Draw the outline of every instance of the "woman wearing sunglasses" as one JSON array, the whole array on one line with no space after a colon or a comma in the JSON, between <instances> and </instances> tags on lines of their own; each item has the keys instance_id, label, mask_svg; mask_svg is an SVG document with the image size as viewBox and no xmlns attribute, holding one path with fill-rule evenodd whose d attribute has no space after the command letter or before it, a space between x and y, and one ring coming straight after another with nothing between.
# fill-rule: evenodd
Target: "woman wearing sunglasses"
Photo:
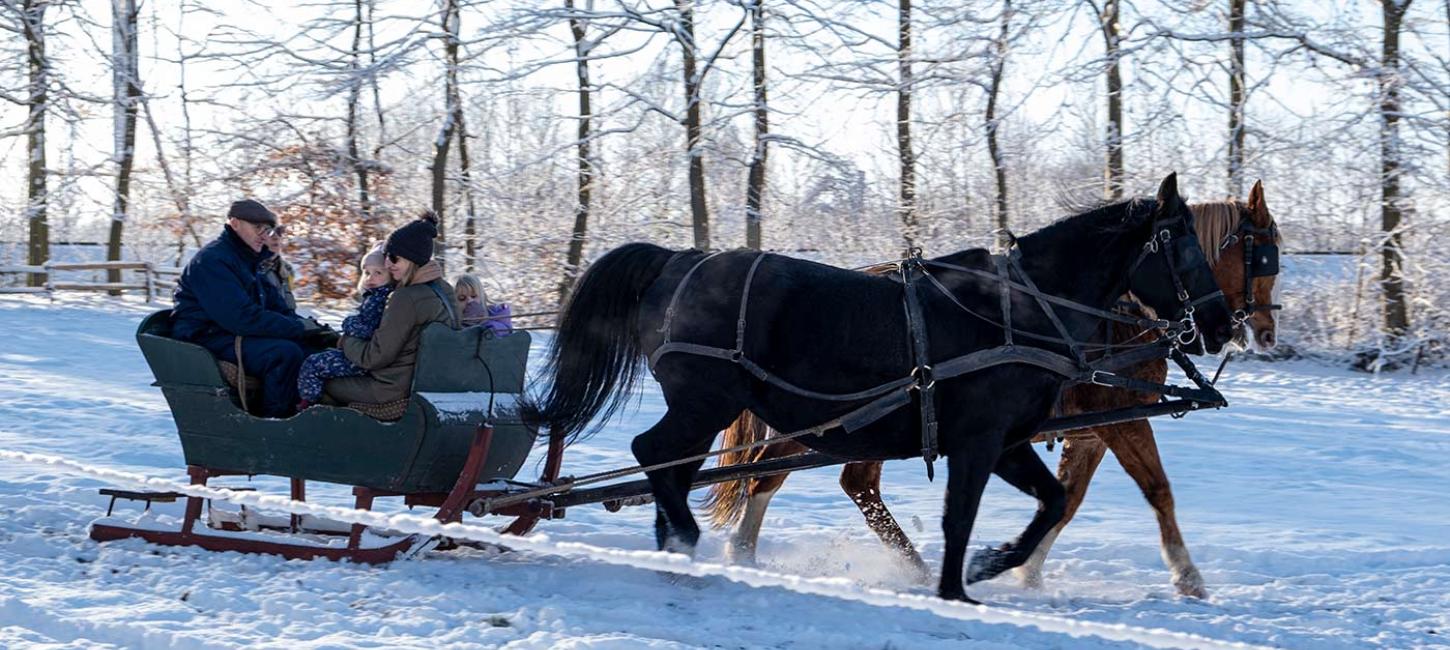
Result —
<instances>
[{"instance_id":1,"label":"woman wearing sunglasses","mask_svg":"<svg viewBox=\"0 0 1450 650\"><path fill-rule=\"evenodd\" d=\"M433 257L438 222L436 216L430 211L390 234L384 248L386 268L396 285L386 304L380 323L370 339L343 336L338 345L349 361L368 372L365 376L330 379L323 388L328 402L346 405L357 402L384 403L406 399L409 395L422 329L433 322L444 323L456 328L458 321L453 308L454 299L452 287L442 280L442 267Z\"/></svg>"}]
</instances>

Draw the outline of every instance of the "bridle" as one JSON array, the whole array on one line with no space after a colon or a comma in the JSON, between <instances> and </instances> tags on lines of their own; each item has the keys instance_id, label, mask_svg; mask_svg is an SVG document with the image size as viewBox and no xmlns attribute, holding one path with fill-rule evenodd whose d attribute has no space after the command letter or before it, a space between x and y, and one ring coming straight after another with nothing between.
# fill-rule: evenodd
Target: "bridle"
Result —
<instances>
[{"instance_id":1,"label":"bridle","mask_svg":"<svg viewBox=\"0 0 1450 650\"><path fill-rule=\"evenodd\" d=\"M1196 245L1198 239L1186 227L1183 234L1173 236L1170 227L1174 221L1183 223L1186 217L1180 216L1155 219L1152 226L1153 233L1143 247L1142 251L1129 269L1129 277L1134 276L1142 263L1152 254L1162 254L1178 299L1182 304L1175 339L1180 346L1191 345L1200 333L1193 317L1196 307L1212 300L1225 297L1221 289L1216 289L1195 298L1190 295L1177 264L1176 251L1183 245Z\"/></svg>"},{"instance_id":2,"label":"bridle","mask_svg":"<svg viewBox=\"0 0 1450 650\"><path fill-rule=\"evenodd\" d=\"M1279 272L1279 248L1277 244L1277 230L1275 225L1271 224L1267 227L1257 227L1247 218L1242 218L1238 228L1224 239L1219 246L1220 253L1236 243L1242 242L1244 247L1243 290L1245 306L1233 312L1233 319L1236 327L1242 326L1255 312L1281 310L1282 305L1272 303L1260 305L1255 302L1252 284L1254 278L1276 276ZM1266 243L1256 243L1261 237Z\"/></svg>"}]
</instances>

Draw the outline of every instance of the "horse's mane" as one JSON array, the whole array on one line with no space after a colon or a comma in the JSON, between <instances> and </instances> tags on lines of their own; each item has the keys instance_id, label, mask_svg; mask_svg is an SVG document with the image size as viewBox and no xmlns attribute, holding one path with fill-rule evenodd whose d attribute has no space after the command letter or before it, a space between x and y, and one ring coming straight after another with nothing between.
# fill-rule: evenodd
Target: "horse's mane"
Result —
<instances>
[{"instance_id":1,"label":"horse's mane","mask_svg":"<svg viewBox=\"0 0 1450 650\"><path fill-rule=\"evenodd\" d=\"M1241 221L1241 215L1247 211L1247 206L1237 199L1189 204L1189 209L1193 214L1200 245L1208 259L1210 265L1216 265L1220 257L1220 247L1225 239L1238 229ZM1276 244L1282 243L1278 228L1272 228L1273 222L1271 214L1270 224L1274 234Z\"/></svg>"},{"instance_id":2,"label":"horse's mane","mask_svg":"<svg viewBox=\"0 0 1450 650\"><path fill-rule=\"evenodd\" d=\"M1151 208L1153 203L1152 199L1133 198L1100 205L1057 220L1035 232L1023 237L1028 237L1038 233L1048 235L1062 231L1070 233L1085 232L1089 229L1096 232L1117 232L1127 230L1141 224L1140 218L1145 217L1152 212L1139 212L1144 208Z\"/></svg>"}]
</instances>

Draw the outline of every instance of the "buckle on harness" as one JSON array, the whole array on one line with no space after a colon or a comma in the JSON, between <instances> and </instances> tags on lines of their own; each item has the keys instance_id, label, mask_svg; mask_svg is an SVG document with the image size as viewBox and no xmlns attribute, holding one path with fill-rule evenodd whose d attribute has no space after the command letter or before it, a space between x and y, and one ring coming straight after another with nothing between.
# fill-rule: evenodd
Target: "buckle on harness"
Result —
<instances>
[{"instance_id":1,"label":"buckle on harness","mask_svg":"<svg viewBox=\"0 0 1450 650\"><path fill-rule=\"evenodd\" d=\"M914 380L912 388L919 390L929 390L934 388L936 381L933 374L932 366L928 364L923 364L912 369L909 376Z\"/></svg>"},{"instance_id":2,"label":"buckle on harness","mask_svg":"<svg viewBox=\"0 0 1450 650\"><path fill-rule=\"evenodd\" d=\"M1104 379L1100 379L1099 377L1116 377L1113 373L1101 370L1093 370L1089 375L1089 383L1096 385L1108 387L1114 386L1114 384Z\"/></svg>"}]
</instances>

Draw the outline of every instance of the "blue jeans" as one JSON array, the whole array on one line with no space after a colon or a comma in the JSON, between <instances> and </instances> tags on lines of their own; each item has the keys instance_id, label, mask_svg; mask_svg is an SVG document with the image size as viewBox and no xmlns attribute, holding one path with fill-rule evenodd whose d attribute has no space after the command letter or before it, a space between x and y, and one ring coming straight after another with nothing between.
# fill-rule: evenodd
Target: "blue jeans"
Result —
<instances>
[{"instance_id":1,"label":"blue jeans","mask_svg":"<svg viewBox=\"0 0 1450 650\"><path fill-rule=\"evenodd\" d=\"M297 379L304 355L303 347L295 340L261 337L244 337L242 345L243 368L248 375L258 378L262 383L262 395L261 414L266 417L288 417L294 413L298 402ZM218 359L237 363L233 335L223 333L200 337L196 342L211 351Z\"/></svg>"}]
</instances>

